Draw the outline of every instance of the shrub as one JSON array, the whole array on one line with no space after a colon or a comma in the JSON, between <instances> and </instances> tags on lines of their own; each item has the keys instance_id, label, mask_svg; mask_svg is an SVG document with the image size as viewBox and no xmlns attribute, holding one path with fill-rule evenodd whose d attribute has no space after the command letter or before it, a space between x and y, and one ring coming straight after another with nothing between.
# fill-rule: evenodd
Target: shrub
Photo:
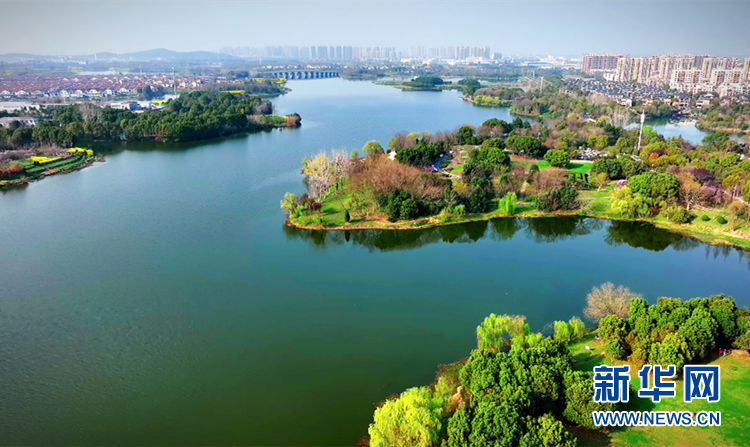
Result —
<instances>
[{"instance_id":1,"label":"shrub","mask_svg":"<svg viewBox=\"0 0 750 447\"><path fill-rule=\"evenodd\" d=\"M728 221L723 216L719 216L715 219L716 221L716 222L722 225L727 224Z\"/></svg>"},{"instance_id":2,"label":"shrub","mask_svg":"<svg viewBox=\"0 0 750 447\"><path fill-rule=\"evenodd\" d=\"M671 206L671 205L663 208L660 214L667 219L673 222L678 223L685 223L689 222L689 214L685 208L678 206Z\"/></svg>"},{"instance_id":3,"label":"shrub","mask_svg":"<svg viewBox=\"0 0 750 447\"><path fill-rule=\"evenodd\" d=\"M709 221L712 219L709 216L704 214L699 218L703 221Z\"/></svg>"},{"instance_id":4,"label":"shrub","mask_svg":"<svg viewBox=\"0 0 750 447\"><path fill-rule=\"evenodd\" d=\"M459 217L464 216L466 213L466 209L465 205L461 204L456 206L453 211L454 214Z\"/></svg>"},{"instance_id":5,"label":"shrub","mask_svg":"<svg viewBox=\"0 0 750 447\"><path fill-rule=\"evenodd\" d=\"M350 222L350 214L349 210L345 210L344 219L346 223Z\"/></svg>"},{"instance_id":6,"label":"shrub","mask_svg":"<svg viewBox=\"0 0 750 447\"><path fill-rule=\"evenodd\" d=\"M543 211L571 210L578 207L578 192L575 188L568 186L561 186L563 187L553 188L548 190L536 197L536 203L538 208Z\"/></svg>"}]
</instances>

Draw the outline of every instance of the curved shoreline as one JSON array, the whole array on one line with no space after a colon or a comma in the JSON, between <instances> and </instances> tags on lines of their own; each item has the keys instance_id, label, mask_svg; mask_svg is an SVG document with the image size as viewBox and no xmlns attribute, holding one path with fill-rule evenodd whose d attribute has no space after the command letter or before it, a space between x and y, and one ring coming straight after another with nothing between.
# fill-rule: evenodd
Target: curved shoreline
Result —
<instances>
[{"instance_id":1,"label":"curved shoreline","mask_svg":"<svg viewBox=\"0 0 750 447\"><path fill-rule=\"evenodd\" d=\"M540 212L534 209L533 213L508 216L491 213L479 215L470 215L460 220L445 222L439 222L434 216L410 221L402 221L395 223L372 220L366 221L369 225L356 224L332 227L324 227L312 225L302 225L292 221L288 216L285 222L285 226L307 231L363 231L370 230L403 231L423 230L443 226L491 220L497 218L521 218L526 219L560 217L581 217L612 221L635 222L644 222L652 224L654 227L695 239L708 244L730 246L750 251L750 239L738 237L728 234L714 234L687 228L685 224L676 224L653 219L639 218L632 219L628 218L589 214L579 211Z\"/></svg>"}]
</instances>

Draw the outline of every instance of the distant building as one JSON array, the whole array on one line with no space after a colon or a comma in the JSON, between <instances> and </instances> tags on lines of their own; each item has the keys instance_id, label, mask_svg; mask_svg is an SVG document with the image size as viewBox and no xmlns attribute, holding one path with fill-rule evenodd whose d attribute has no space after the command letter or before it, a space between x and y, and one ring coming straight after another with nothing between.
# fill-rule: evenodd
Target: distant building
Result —
<instances>
[{"instance_id":1,"label":"distant building","mask_svg":"<svg viewBox=\"0 0 750 447\"><path fill-rule=\"evenodd\" d=\"M0 119L0 127L9 128L16 128L20 127L25 128L32 128L36 126L38 122L38 119L33 117L4 117Z\"/></svg>"},{"instance_id":2,"label":"distant building","mask_svg":"<svg viewBox=\"0 0 750 447\"><path fill-rule=\"evenodd\" d=\"M629 57L621 54L590 54L585 56L584 57L582 63L582 71L587 74L592 75L600 74L606 72L610 72L614 73L617 69L618 59L624 57Z\"/></svg>"}]
</instances>

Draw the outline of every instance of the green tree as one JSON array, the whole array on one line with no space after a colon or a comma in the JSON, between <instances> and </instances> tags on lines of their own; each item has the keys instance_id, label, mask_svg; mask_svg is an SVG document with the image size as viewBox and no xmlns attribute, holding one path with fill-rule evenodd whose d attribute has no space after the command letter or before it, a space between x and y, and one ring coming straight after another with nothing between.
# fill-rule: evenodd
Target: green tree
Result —
<instances>
[{"instance_id":1,"label":"green tree","mask_svg":"<svg viewBox=\"0 0 750 447\"><path fill-rule=\"evenodd\" d=\"M570 162L570 156L568 152L561 150L553 150L548 151L544 156L544 158L551 166L561 168L567 168Z\"/></svg>"},{"instance_id":2,"label":"green tree","mask_svg":"<svg viewBox=\"0 0 750 447\"><path fill-rule=\"evenodd\" d=\"M575 447L577 444L575 437L566 430L561 422L557 420L550 414L546 414L536 419L531 418L528 420L525 433L521 438L519 443L520 447Z\"/></svg>"},{"instance_id":3,"label":"green tree","mask_svg":"<svg viewBox=\"0 0 750 447\"><path fill-rule=\"evenodd\" d=\"M586 330L585 324L580 318L576 317L572 317L569 321L569 325L571 329L571 336L577 338L583 336Z\"/></svg>"},{"instance_id":4,"label":"green tree","mask_svg":"<svg viewBox=\"0 0 750 447\"><path fill-rule=\"evenodd\" d=\"M373 140L366 143L363 148L363 152L367 157L371 157L379 154L383 154L385 152L383 148L379 142L375 140Z\"/></svg>"},{"instance_id":5,"label":"green tree","mask_svg":"<svg viewBox=\"0 0 750 447\"><path fill-rule=\"evenodd\" d=\"M469 207L470 212L475 213L484 213L488 211L490 203L490 199L487 192L484 188L478 186L473 188L470 194L469 199Z\"/></svg>"},{"instance_id":6,"label":"green tree","mask_svg":"<svg viewBox=\"0 0 750 447\"><path fill-rule=\"evenodd\" d=\"M630 218L650 216L650 207L653 203L653 200L639 193L635 193L627 186L614 190L610 207L613 212Z\"/></svg>"},{"instance_id":7,"label":"green tree","mask_svg":"<svg viewBox=\"0 0 750 447\"><path fill-rule=\"evenodd\" d=\"M610 314L600 320L599 323L598 334L601 339L606 343L610 341L619 341L623 340L627 334L627 322L619 316L615 314Z\"/></svg>"},{"instance_id":8,"label":"green tree","mask_svg":"<svg viewBox=\"0 0 750 447\"><path fill-rule=\"evenodd\" d=\"M554 339L556 340L565 342L570 341L571 337L571 328L566 322L562 321L554 321Z\"/></svg>"},{"instance_id":9,"label":"green tree","mask_svg":"<svg viewBox=\"0 0 750 447\"><path fill-rule=\"evenodd\" d=\"M478 348L498 351L505 347L510 346L510 342L512 338L523 334L526 323L526 318L522 316L515 316L490 314L477 329Z\"/></svg>"},{"instance_id":10,"label":"green tree","mask_svg":"<svg viewBox=\"0 0 750 447\"><path fill-rule=\"evenodd\" d=\"M374 423L370 425L369 431L371 446L376 447L432 447L438 440L443 412L442 403L434 399L431 392L427 387L409 389L401 394L398 399L388 401L381 407L375 410Z\"/></svg>"},{"instance_id":11,"label":"green tree","mask_svg":"<svg viewBox=\"0 0 750 447\"><path fill-rule=\"evenodd\" d=\"M296 209L298 205L298 201L295 195L291 193L287 192L285 195L283 200L281 200L281 208L288 211L289 215Z\"/></svg>"},{"instance_id":12,"label":"green tree","mask_svg":"<svg viewBox=\"0 0 750 447\"><path fill-rule=\"evenodd\" d=\"M527 155L535 157L539 157L543 156L545 152L544 147L541 141L535 137L524 135L520 136L516 135L511 135L508 139L506 144L511 151L519 153L523 152Z\"/></svg>"},{"instance_id":13,"label":"green tree","mask_svg":"<svg viewBox=\"0 0 750 447\"><path fill-rule=\"evenodd\" d=\"M594 429L598 428L594 423L592 416L592 411L612 411L616 408L616 404L612 403L600 403L594 402L593 374L589 372L578 372L570 371L565 374L564 380L565 398L565 408L562 414L567 420L590 429Z\"/></svg>"},{"instance_id":14,"label":"green tree","mask_svg":"<svg viewBox=\"0 0 750 447\"><path fill-rule=\"evenodd\" d=\"M477 143L476 141L475 132L473 127L469 125L465 125L458 129L457 136L457 140L458 144L464 144L473 145Z\"/></svg>"},{"instance_id":15,"label":"green tree","mask_svg":"<svg viewBox=\"0 0 750 447\"><path fill-rule=\"evenodd\" d=\"M679 328L678 333L683 336L687 342L689 350L693 358L703 358L715 347L716 337L718 334L718 323L704 307L698 307L693 310L692 314L684 324Z\"/></svg>"}]
</instances>

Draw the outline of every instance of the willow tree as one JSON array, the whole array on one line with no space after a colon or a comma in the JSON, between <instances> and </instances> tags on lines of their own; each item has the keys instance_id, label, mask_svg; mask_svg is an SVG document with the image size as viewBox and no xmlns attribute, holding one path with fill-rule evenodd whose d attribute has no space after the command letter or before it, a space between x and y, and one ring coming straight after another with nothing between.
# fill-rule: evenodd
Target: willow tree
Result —
<instances>
[{"instance_id":1,"label":"willow tree","mask_svg":"<svg viewBox=\"0 0 750 447\"><path fill-rule=\"evenodd\" d=\"M517 337L524 340L531 332L529 327L526 323L526 316L520 316L500 315L490 314L477 329L478 348L499 351L505 347L509 347L513 339Z\"/></svg>"}]
</instances>

